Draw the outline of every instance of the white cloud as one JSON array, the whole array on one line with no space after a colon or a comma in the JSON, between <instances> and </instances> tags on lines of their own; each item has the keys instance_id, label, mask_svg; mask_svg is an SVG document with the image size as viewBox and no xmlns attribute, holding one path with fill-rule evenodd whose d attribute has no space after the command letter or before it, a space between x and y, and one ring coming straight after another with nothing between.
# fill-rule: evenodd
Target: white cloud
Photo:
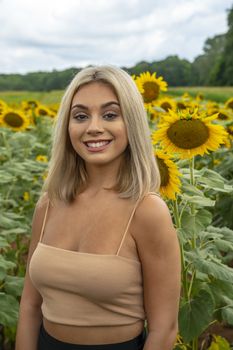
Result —
<instances>
[{"instance_id":1,"label":"white cloud","mask_svg":"<svg viewBox=\"0 0 233 350\"><path fill-rule=\"evenodd\" d=\"M23 72L42 70L63 69L73 66L80 67L92 63L109 63L118 65L131 66L142 60L154 61L163 59L169 55L177 54L182 58L192 60L201 53L204 42L207 38L225 32L227 28L226 9L232 7L232 0L179 0L175 2L171 0L163 0L163 2L155 0L127 0L55 0L1 0L0 5L0 21L1 25L0 38L0 72Z\"/></svg>"}]
</instances>

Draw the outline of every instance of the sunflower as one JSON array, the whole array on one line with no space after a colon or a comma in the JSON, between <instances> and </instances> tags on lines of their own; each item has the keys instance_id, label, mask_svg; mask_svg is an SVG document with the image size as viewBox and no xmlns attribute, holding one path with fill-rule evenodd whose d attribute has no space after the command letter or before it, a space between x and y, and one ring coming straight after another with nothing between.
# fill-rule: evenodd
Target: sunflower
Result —
<instances>
[{"instance_id":1,"label":"sunflower","mask_svg":"<svg viewBox=\"0 0 233 350\"><path fill-rule=\"evenodd\" d=\"M231 98L229 98L225 103L225 107L230 109L233 110L233 97Z\"/></svg>"},{"instance_id":2,"label":"sunflower","mask_svg":"<svg viewBox=\"0 0 233 350\"><path fill-rule=\"evenodd\" d=\"M10 127L12 130L17 131L21 131L27 129L27 128L30 124L30 122L28 118L20 111L14 110L9 108L5 110L4 110L2 114L1 116L0 114L0 124L4 125L2 126Z\"/></svg>"},{"instance_id":3,"label":"sunflower","mask_svg":"<svg viewBox=\"0 0 233 350\"><path fill-rule=\"evenodd\" d=\"M186 102L182 100L177 100L176 103L177 111L182 110L184 110L188 108L189 106L190 105Z\"/></svg>"},{"instance_id":4,"label":"sunflower","mask_svg":"<svg viewBox=\"0 0 233 350\"><path fill-rule=\"evenodd\" d=\"M176 194L180 192L181 182L179 178L181 174L178 170L177 166L170 158L170 157L161 150L155 150L154 154L156 158L160 173L161 179L160 193L164 196L168 198L173 200L176 198Z\"/></svg>"},{"instance_id":5,"label":"sunflower","mask_svg":"<svg viewBox=\"0 0 233 350\"><path fill-rule=\"evenodd\" d=\"M155 71L152 75L148 72L143 72L145 73L142 73L137 77L135 81L138 88L143 97L143 98L145 105L152 104L158 99L161 90L162 91L167 91L167 84L163 79L162 77L156 77Z\"/></svg>"},{"instance_id":6,"label":"sunflower","mask_svg":"<svg viewBox=\"0 0 233 350\"><path fill-rule=\"evenodd\" d=\"M228 110L224 108L220 108L218 112L218 116L217 119L225 121L228 120L232 120L232 113L228 108Z\"/></svg>"},{"instance_id":7,"label":"sunflower","mask_svg":"<svg viewBox=\"0 0 233 350\"><path fill-rule=\"evenodd\" d=\"M41 162L48 162L48 160L47 156L43 155L39 155L36 157L36 161Z\"/></svg>"},{"instance_id":8,"label":"sunflower","mask_svg":"<svg viewBox=\"0 0 233 350\"><path fill-rule=\"evenodd\" d=\"M167 111L168 113L169 109L176 110L176 104L175 100L169 97L162 97L164 98L159 98L156 102L156 106L158 106L162 108L166 113Z\"/></svg>"},{"instance_id":9,"label":"sunflower","mask_svg":"<svg viewBox=\"0 0 233 350\"><path fill-rule=\"evenodd\" d=\"M22 101L21 103L22 109L28 111L28 110L32 110L39 106L39 102L36 100L29 100L25 101Z\"/></svg>"},{"instance_id":10,"label":"sunflower","mask_svg":"<svg viewBox=\"0 0 233 350\"><path fill-rule=\"evenodd\" d=\"M59 109L59 103L54 104L56 103L52 104L50 104L49 107L50 111L51 111L56 115Z\"/></svg>"},{"instance_id":11,"label":"sunflower","mask_svg":"<svg viewBox=\"0 0 233 350\"><path fill-rule=\"evenodd\" d=\"M55 117L56 113L55 113L45 106L41 105L39 105L39 106L35 108L35 114L38 116L42 116L42 117L44 116Z\"/></svg>"},{"instance_id":12,"label":"sunflower","mask_svg":"<svg viewBox=\"0 0 233 350\"><path fill-rule=\"evenodd\" d=\"M30 197L29 192L24 192L23 197L24 201L29 201Z\"/></svg>"},{"instance_id":13,"label":"sunflower","mask_svg":"<svg viewBox=\"0 0 233 350\"><path fill-rule=\"evenodd\" d=\"M149 121L154 122L159 120L159 114L158 110L155 109L155 107L153 107L150 105L146 106L145 107L145 108L147 112L147 114Z\"/></svg>"},{"instance_id":14,"label":"sunflower","mask_svg":"<svg viewBox=\"0 0 233 350\"><path fill-rule=\"evenodd\" d=\"M0 113L1 115L4 111L5 110L7 109L7 104L2 100L0 100Z\"/></svg>"},{"instance_id":15,"label":"sunflower","mask_svg":"<svg viewBox=\"0 0 233 350\"><path fill-rule=\"evenodd\" d=\"M152 135L153 143L161 142L162 146L165 148L167 152L172 152L180 153L180 157L183 159L187 158L191 158L196 155L202 155L210 150L213 151L217 149L220 145L224 143L227 137L227 133L223 126L210 123L217 118L217 113L207 118L205 112L200 113L197 108L192 111L188 110L180 111L176 113L170 109L168 114L164 116L162 122L158 124L158 129Z\"/></svg>"},{"instance_id":16,"label":"sunflower","mask_svg":"<svg viewBox=\"0 0 233 350\"><path fill-rule=\"evenodd\" d=\"M200 93L197 93L196 97L194 98L199 102L204 100L204 95Z\"/></svg>"},{"instance_id":17,"label":"sunflower","mask_svg":"<svg viewBox=\"0 0 233 350\"><path fill-rule=\"evenodd\" d=\"M233 140L233 123L232 125L228 125L226 128L227 131L230 139Z\"/></svg>"}]
</instances>

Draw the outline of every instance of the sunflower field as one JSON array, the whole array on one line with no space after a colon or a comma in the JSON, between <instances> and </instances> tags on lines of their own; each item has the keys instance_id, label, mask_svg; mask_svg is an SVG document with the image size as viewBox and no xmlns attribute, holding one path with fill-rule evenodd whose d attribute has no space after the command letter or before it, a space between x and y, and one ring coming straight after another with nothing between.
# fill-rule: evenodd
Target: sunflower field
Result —
<instances>
[{"instance_id":1,"label":"sunflower field","mask_svg":"<svg viewBox=\"0 0 233 350\"><path fill-rule=\"evenodd\" d=\"M233 96L222 103L206 100L200 93L193 97L187 92L174 98L167 94L167 84L162 77L157 77L155 73L145 72L133 78L143 98L151 132L151 140L161 176L160 193L168 205L179 237L182 267L182 288L179 317L179 332L174 346L175 350L197 349L222 350L233 349L233 190ZM52 132L59 106L58 104L43 105L37 100L28 98L18 103L6 103L5 99L0 101L0 253L0 349L13 350L16 331L20 298L22 291L31 231L31 221L35 205L39 197L41 188L46 175L50 154ZM213 330L216 324L225 332L215 334Z\"/></svg>"}]
</instances>

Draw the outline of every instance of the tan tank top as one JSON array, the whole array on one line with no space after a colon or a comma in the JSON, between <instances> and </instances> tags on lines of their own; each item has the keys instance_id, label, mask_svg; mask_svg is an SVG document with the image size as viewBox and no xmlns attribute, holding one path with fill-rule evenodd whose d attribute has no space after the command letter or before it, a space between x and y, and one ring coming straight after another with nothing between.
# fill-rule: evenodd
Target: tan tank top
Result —
<instances>
[{"instance_id":1,"label":"tan tank top","mask_svg":"<svg viewBox=\"0 0 233 350\"><path fill-rule=\"evenodd\" d=\"M29 267L29 274L33 284L41 295L43 300L41 308L43 316L48 320L57 323L69 325L84 326L112 326L132 324L140 320L145 320L146 318L143 301L143 287L141 263L137 260L120 256L119 253L127 233L130 224L138 204L141 199L139 199L133 209L118 249L116 255L106 254L95 254L72 251L47 245L41 242L49 206L49 200L47 206L38 244L32 256ZM157 195L157 193L151 192L149 193Z\"/></svg>"}]
</instances>

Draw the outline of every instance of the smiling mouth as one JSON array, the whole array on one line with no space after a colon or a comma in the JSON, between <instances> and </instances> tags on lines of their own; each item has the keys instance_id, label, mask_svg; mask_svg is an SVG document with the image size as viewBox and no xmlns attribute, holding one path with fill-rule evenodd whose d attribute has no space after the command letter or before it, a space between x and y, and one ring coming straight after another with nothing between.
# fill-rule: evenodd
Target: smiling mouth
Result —
<instances>
[{"instance_id":1,"label":"smiling mouth","mask_svg":"<svg viewBox=\"0 0 233 350\"><path fill-rule=\"evenodd\" d=\"M84 143L88 148L93 149L99 149L104 147L113 141L111 140L105 140L107 141L91 142L84 142Z\"/></svg>"},{"instance_id":2,"label":"smiling mouth","mask_svg":"<svg viewBox=\"0 0 233 350\"><path fill-rule=\"evenodd\" d=\"M90 150L94 151L95 150L101 150L106 148L106 146L107 146L113 141L111 140L108 140L104 141L98 141L88 142L84 142L85 146Z\"/></svg>"}]
</instances>

